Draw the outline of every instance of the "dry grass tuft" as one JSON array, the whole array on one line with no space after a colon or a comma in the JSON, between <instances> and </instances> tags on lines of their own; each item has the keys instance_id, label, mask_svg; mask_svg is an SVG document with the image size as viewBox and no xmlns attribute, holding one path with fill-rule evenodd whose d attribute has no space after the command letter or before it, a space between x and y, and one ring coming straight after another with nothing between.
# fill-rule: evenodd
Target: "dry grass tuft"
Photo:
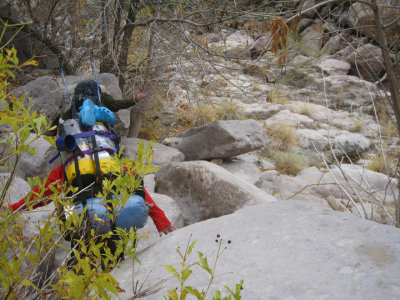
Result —
<instances>
[{"instance_id":1,"label":"dry grass tuft","mask_svg":"<svg viewBox=\"0 0 400 300\"><path fill-rule=\"evenodd\" d=\"M299 145L299 137L296 130L293 126L287 125L277 125L270 127L267 131L268 135L277 143L277 148L282 151L285 151L290 149L291 148Z\"/></svg>"},{"instance_id":2,"label":"dry grass tuft","mask_svg":"<svg viewBox=\"0 0 400 300\"><path fill-rule=\"evenodd\" d=\"M295 176L302 170L308 167L306 162L302 156L297 153L293 151L281 152L283 151L280 151L273 153L273 158L275 162L275 166L276 170L282 174L290 175L291 176Z\"/></svg>"},{"instance_id":3,"label":"dry grass tuft","mask_svg":"<svg viewBox=\"0 0 400 300\"><path fill-rule=\"evenodd\" d=\"M389 138L397 137L399 136L399 132L395 124L390 120L380 120L380 124L382 135Z\"/></svg>"},{"instance_id":4,"label":"dry grass tuft","mask_svg":"<svg viewBox=\"0 0 400 300\"><path fill-rule=\"evenodd\" d=\"M270 103L281 104L286 104L288 101L288 95L282 91L278 89L275 88L268 92L268 94L266 98L266 101Z\"/></svg>"},{"instance_id":5,"label":"dry grass tuft","mask_svg":"<svg viewBox=\"0 0 400 300\"><path fill-rule=\"evenodd\" d=\"M313 118L316 112L314 106L308 103L304 103L299 109L298 113L304 115L309 116L307 117Z\"/></svg>"},{"instance_id":6,"label":"dry grass tuft","mask_svg":"<svg viewBox=\"0 0 400 300\"><path fill-rule=\"evenodd\" d=\"M348 130L351 132L360 132L364 129L365 125L364 122L358 119L357 118L354 122L353 126Z\"/></svg>"},{"instance_id":7,"label":"dry grass tuft","mask_svg":"<svg viewBox=\"0 0 400 300\"><path fill-rule=\"evenodd\" d=\"M394 177L395 176L398 159L394 157L389 155L385 155L385 157L383 157L381 152L379 152L368 162L366 168L372 171L381 173L385 174L389 173L388 175L392 177ZM385 167L385 163L386 161L386 165Z\"/></svg>"},{"instance_id":8,"label":"dry grass tuft","mask_svg":"<svg viewBox=\"0 0 400 300\"><path fill-rule=\"evenodd\" d=\"M243 109L236 104L231 101L232 100L225 99L223 103L220 105L216 107L216 112L218 119L223 120L240 120L245 119L245 115L244 114Z\"/></svg>"},{"instance_id":9,"label":"dry grass tuft","mask_svg":"<svg viewBox=\"0 0 400 300\"><path fill-rule=\"evenodd\" d=\"M176 117L179 122L181 126L187 128L199 126L215 121L217 118L216 108L212 105L205 105L197 107L192 107L188 104L182 104L177 111L177 115Z\"/></svg>"}]
</instances>

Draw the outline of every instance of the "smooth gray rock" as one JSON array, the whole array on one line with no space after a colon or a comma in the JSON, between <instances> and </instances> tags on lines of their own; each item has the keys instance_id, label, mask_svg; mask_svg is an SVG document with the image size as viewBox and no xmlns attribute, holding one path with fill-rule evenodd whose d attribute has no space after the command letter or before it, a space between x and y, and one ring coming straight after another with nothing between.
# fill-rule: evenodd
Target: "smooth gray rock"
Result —
<instances>
[{"instance_id":1,"label":"smooth gray rock","mask_svg":"<svg viewBox=\"0 0 400 300\"><path fill-rule=\"evenodd\" d=\"M164 144L176 148L185 154L185 161L194 160L198 160L218 158L228 158L255 150L264 146L267 136L265 130L254 120L230 120L226 121L218 121L190 129L174 138L165 139Z\"/></svg>"},{"instance_id":2,"label":"smooth gray rock","mask_svg":"<svg viewBox=\"0 0 400 300\"><path fill-rule=\"evenodd\" d=\"M384 69L384 64L382 52L379 47L369 43L358 48L354 52L347 56L346 61L352 65L351 74L358 76L368 81L375 82L379 80Z\"/></svg>"},{"instance_id":3,"label":"smooth gray rock","mask_svg":"<svg viewBox=\"0 0 400 300\"><path fill-rule=\"evenodd\" d=\"M262 36L253 43L250 48L250 54L252 59L256 59L272 48L272 42L270 30Z\"/></svg>"},{"instance_id":4,"label":"smooth gray rock","mask_svg":"<svg viewBox=\"0 0 400 300\"><path fill-rule=\"evenodd\" d=\"M156 173L156 192L170 196L176 201L183 213L185 225L194 223L203 220L231 213L242 207L255 204L276 201L275 198L243 180L233 175L228 171L218 165L205 161L191 161L193 162L172 163L166 166Z\"/></svg>"},{"instance_id":5,"label":"smooth gray rock","mask_svg":"<svg viewBox=\"0 0 400 300\"><path fill-rule=\"evenodd\" d=\"M319 151L327 151L328 155L332 148L338 157L344 156L346 154L351 157L357 157L371 148L372 144L370 140L364 136L358 133L354 133L330 127L326 129L310 130L312 129L299 129L297 130L300 140L300 144L302 148L311 149L316 149Z\"/></svg>"},{"instance_id":6,"label":"smooth gray rock","mask_svg":"<svg viewBox=\"0 0 400 300\"><path fill-rule=\"evenodd\" d=\"M32 113L36 111L40 113L40 114L44 114L48 123L56 119L60 111L62 102L62 92L59 88L57 83L50 77L44 76L29 82L23 86L16 89L11 92L18 97L23 93L24 93L26 107L31 106L30 112Z\"/></svg>"},{"instance_id":7,"label":"smooth gray rock","mask_svg":"<svg viewBox=\"0 0 400 300\"><path fill-rule=\"evenodd\" d=\"M322 71L329 75L346 75L349 71L351 69L351 65L347 62L334 59L326 59L321 62L320 66Z\"/></svg>"},{"instance_id":8,"label":"smooth gray rock","mask_svg":"<svg viewBox=\"0 0 400 300\"><path fill-rule=\"evenodd\" d=\"M162 144L158 143L154 143L152 147L154 154L152 164L155 166L162 166L167 164L171 162L175 162L184 161L185 155L175 148L166 146ZM137 149L141 141L143 141L146 148L149 142L145 140L136 138L124 138L121 143L124 146L125 152L124 156L133 159L137 159Z\"/></svg>"},{"instance_id":9,"label":"smooth gray rock","mask_svg":"<svg viewBox=\"0 0 400 300\"><path fill-rule=\"evenodd\" d=\"M316 5L316 0L304 0L306 1L302 1L301 11L307 11L303 13L300 15L311 19L316 15L317 11L316 9L311 10L310 8L311 8Z\"/></svg>"},{"instance_id":10,"label":"smooth gray rock","mask_svg":"<svg viewBox=\"0 0 400 300\"><path fill-rule=\"evenodd\" d=\"M4 200L7 202L11 204L17 202L24 197L30 192L31 188L28 182L17 176L14 176L13 181L12 179L11 184L5 196ZM9 173L0 173L0 190L3 191L5 185L11 174Z\"/></svg>"},{"instance_id":11,"label":"smooth gray rock","mask_svg":"<svg viewBox=\"0 0 400 300\"><path fill-rule=\"evenodd\" d=\"M398 279L400 275L400 232L398 228L366 221L347 213L341 213L318 207L304 201L281 201L273 203L263 204L244 208L230 215L224 216L188 226L172 233L139 254L140 265L135 265L134 282L144 283L143 289L170 275L163 265L171 265L179 270L181 261L175 250L179 247L182 252L188 243L197 240L194 250L189 262L197 258L196 252L200 251L207 256L210 265L214 263L217 247L215 241L218 233L225 241L232 240L231 244L222 244L228 248L222 252L217 264L215 280L211 288L211 296L217 288L227 295L224 285L233 288L240 280L244 280L242 299L360 299L398 299L400 295L400 285ZM128 299L132 294L132 260L130 259L113 274L126 292L121 294L121 299ZM186 284L202 290L206 289L209 278L208 273L194 266L193 271ZM161 290L142 299L162 299L169 289L178 287L178 281L173 277L160 286Z\"/></svg>"},{"instance_id":12,"label":"smooth gray rock","mask_svg":"<svg viewBox=\"0 0 400 300\"><path fill-rule=\"evenodd\" d=\"M62 162L58 159L51 164L50 165L50 160L57 155L58 151L43 138L39 138L30 145L36 149L36 154L22 153L20 159L17 166L17 174L25 179L29 177L33 177L37 176L43 179L51 171L55 168ZM29 139L32 139L37 135L31 134Z\"/></svg>"},{"instance_id":13,"label":"smooth gray rock","mask_svg":"<svg viewBox=\"0 0 400 300\"><path fill-rule=\"evenodd\" d=\"M183 216L181 211L175 201L175 200L168 196L160 194L154 193L150 193L150 195L153 199L157 206L163 210L166 216L170 220L171 224L178 228L183 228ZM158 231L150 216L145 226L138 230L138 234L143 236L145 238L141 238L138 243L137 248L139 251L160 240L160 236Z\"/></svg>"},{"instance_id":14,"label":"smooth gray rock","mask_svg":"<svg viewBox=\"0 0 400 300\"><path fill-rule=\"evenodd\" d=\"M236 158L228 160L227 160L222 163L222 167L241 179L251 184L253 184L258 180L261 175L261 172L258 167L254 164L250 162L241 160Z\"/></svg>"},{"instance_id":15,"label":"smooth gray rock","mask_svg":"<svg viewBox=\"0 0 400 300\"><path fill-rule=\"evenodd\" d=\"M244 30L235 30L225 38L221 41L212 44L212 45L223 49L223 53L227 56L233 58L249 58L249 45L253 44L253 38L247 34Z\"/></svg>"},{"instance_id":16,"label":"smooth gray rock","mask_svg":"<svg viewBox=\"0 0 400 300\"><path fill-rule=\"evenodd\" d=\"M308 27L301 33L299 45L297 47L299 52L302 54L306 56L313 57L318 57L320 56L320 52L322 45L322 24L320 23L316 23Z\"/></svg>"},{"instance_id":17,"label":"smooth gray rock","mask_svg":"<svg viewBox=\"0 0 400 300\"><path fill-rule=\"evenodd\" d=\"M155 175L153 174L149 174L145 176L144 175L143 182L144 186L147 191L153 193L155 189Z\"/></svg>"}]
</instances>

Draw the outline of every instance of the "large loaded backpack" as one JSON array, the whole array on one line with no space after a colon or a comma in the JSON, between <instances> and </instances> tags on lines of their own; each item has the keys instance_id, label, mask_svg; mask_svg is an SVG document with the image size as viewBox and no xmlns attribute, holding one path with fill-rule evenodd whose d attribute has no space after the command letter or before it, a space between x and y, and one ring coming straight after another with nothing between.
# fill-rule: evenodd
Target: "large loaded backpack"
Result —
<instances>
[{"instance_id":1,"label":"large loaded backpack","mask_svg":"<svg viewBox=\"0 0 400 300\"><path fill-rule=\"evenodd\" d=\"M121 172L114 159L114 154L119 151L119 138L112 132L111 127L117 121L113 113L107 108L102 105L100 96L101 92L99 85L94 80L83 80L76 86L71 104L71 119L60 120L58 128L58 136L56 143L62 163L66 182L70 185L79 188L72 207L67 208L61 207L61 219L65 221L68 216L68 210L73 209L80 215L87 205L85 222L89 223L90 227L96 229L99 234L103 234L117 226L128 230L132 227L137 228L143 227L147 220L149 207L144 200L145 195L142 189L131 196L123 207L113 207L114 212L117 211L116 221L112 223L107 215L111 206L104 204L105 199L96 196L102 189L102 182L104 178L112 179L113 174ZM64 238L71 239L71 235L67 233Z\"/></svg>"}]
</instances>

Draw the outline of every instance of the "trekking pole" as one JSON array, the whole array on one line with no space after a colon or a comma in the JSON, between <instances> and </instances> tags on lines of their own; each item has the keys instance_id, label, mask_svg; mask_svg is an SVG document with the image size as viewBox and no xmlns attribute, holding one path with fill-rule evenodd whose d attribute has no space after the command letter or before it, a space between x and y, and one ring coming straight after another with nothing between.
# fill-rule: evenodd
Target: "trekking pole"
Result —
<instances>
[{"instance_id":1,"label":"trekking pole","mask_svg":"<svg viewBox=\"0 0 400 300\"><path fill-rule=\"evenodd\" d=\"M99 101L100 104L101 102L101 95L99 85L98 78L95 65L95 61L94 57L92 57L93 59L93 67L96 80L97 89Z\"/></svg>"},{"instance_id":2,"label":"trekking pole","mask_svg":"<svg viewBox=\"0 0 400 300\"><path fill-rule=\"evenodd\" d=\"M72 102L69 92L68 87L66 83L66 81L64 75L63 69L61 66L61 72L63 79L66 90L67 96L70 102L71 105L72 103Z\"/></svg>"}]
</instances>

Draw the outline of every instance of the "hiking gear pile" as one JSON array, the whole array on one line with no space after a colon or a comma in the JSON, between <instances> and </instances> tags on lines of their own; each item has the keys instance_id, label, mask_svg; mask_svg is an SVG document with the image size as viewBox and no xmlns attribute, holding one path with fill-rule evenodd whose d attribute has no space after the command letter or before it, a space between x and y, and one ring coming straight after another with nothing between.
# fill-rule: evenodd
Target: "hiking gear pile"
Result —
<instances>
[{"instance_id":1,"label":"hiking gear pile","mask_svg":"<svg viewBox=\"0 0 400 300\"><path fill-rule=\"evenodd\" d=\"M105 178L111 179L118 174L125 172L115 161L114 154L119 152L119 138L111 132L110 125L115 124L117 120L113 113L107 108L102 106L98 91L99 87L93 80L84 80L77 85L71 105L72 118L60 122L58 129L58 138L56 143L62 162L64 174L68 184L78 189L73 206L68 208L63 208L63 217L65 221L71 210L75 210L78 214L82 213L84 207L87 206L87 220L99 234L103 234L115 227L120 227L128 230L132 227L140 228L145 225L150 208L141 196L136 194L131 196L122 208L120 204L113 208L103 199L95 196L102 191L102 183ZM111 212L116 214L116 221L112 224L107 214Z\"/></svg>"}]
</instances>

